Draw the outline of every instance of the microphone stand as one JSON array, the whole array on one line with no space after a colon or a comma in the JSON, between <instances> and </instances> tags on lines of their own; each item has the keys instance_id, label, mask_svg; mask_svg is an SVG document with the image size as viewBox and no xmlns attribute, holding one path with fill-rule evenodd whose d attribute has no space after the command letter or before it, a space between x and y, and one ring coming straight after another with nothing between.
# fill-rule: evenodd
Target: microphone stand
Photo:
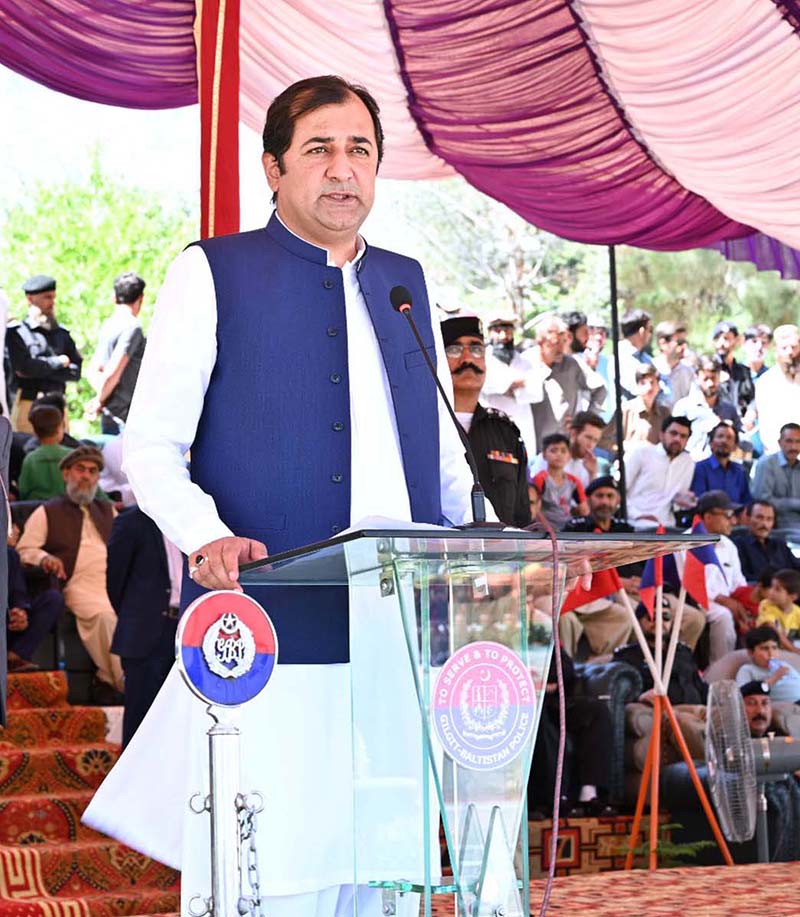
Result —
<instances>
[{"instance_id":1,"label":"microphone stand","mask_svg":"<svg viewBox=\"0 0 800 917\"><path fill-rule=\"evenodd\" d=\"M458 526L461 530L471 530L475 529L499 531L505 529L505 524L498 522L490 522L486 520L485 493L480 483L474 455L467 434L459 422L440 381L435 368L411 314L411 305L406 303L396 308L406 319L418 344L441 397L455 426L465 450L465 457L472 473L473 483L471 494L471 503L473 522Z\"/></svg>"}]
</instances>

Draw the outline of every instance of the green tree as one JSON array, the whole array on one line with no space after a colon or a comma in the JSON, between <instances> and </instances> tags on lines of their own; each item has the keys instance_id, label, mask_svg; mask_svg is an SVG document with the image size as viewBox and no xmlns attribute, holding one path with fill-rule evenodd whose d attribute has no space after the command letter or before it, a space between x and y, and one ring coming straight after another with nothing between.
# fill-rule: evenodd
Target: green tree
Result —
<instances>
[{"instance_id":1,"label":"green tree","mask_svg":"<svg viewBox=\"0 0 800 917\"><path fill-rule=\"evenodd\" d=\"M425 269L431 280L457 291L461 307L482 313L512 309L523 320L548 309L574 308L575 290L596 252L593 248L572 243L532 226L508 208L471 187L462 178L437 182L413 183L396 195L397 205L409 224L423 237L426 247Z\"/></svg>"},{"instance_id":2,"label":"green tree","mask_svg":"<svg viewBox=\"0 0 800 917\"><path fill-rule=\"evenodd\" d=\"M134 270L147 281L142 319L146 328L168 264L198 233L198 220L192 207L180 200L167 202L103 171L99 154L95 153L88 178L82 181L66 181L56 185L36 184L27 195L25 202L4 210L0 240L0 282L11 300L11 317L23 318L28 310L20 286L29 275L46 272L58 278L56 313L59 322L70 330L86 362L96 347L99 326L113 309L113 278L123 271ZM67 393L73 425L81 432L100 428L81 423L84 405L94 393L84 378L76 385L68 385Z\"/></svg>"}]
</instances>

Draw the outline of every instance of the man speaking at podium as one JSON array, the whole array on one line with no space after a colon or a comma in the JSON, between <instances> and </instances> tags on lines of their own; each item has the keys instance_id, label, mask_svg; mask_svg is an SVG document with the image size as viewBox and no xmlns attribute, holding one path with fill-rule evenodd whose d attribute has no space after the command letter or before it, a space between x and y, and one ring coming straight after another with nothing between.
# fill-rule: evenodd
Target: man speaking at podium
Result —
<instances>
[{"instance_id":1,"label":"man speaking at podium","mask_svg":"<svg viewBox=\"0 0 800 917\"><path fill-rule=\"evenodd\" d=\"M466 522L472 482L457 434L443 410L410 329L389 303L390 288L400 284L411 290L416 320L448 391L452 386L438 331L434 333L421 266L413 260L369 246L357 233L371 207L384 141L376 103L367 91L331 75L296 82L273 100L265 120L263 166L277 208L264 229L202 241L184 250L170 268L160 295L125 433L125 468L140 506L188 557L191 581L184 579L183 607L205 589L238 589L238 564L329 538L369 514L433 524ZM268 800L258 837L262 888L271 896L266 909L273 917L340 914L352 909L352 859L352 820L345 803L352 800L349 674L348 594L346 588L247 587L271 615L279 637L279 668L269 687L246 709L242 724L244 766L259 762L252 783ZM202 869L191 869L190 858L206 859L199 819L169 828L170 813L182 824L188 797L204 780L195 758L204 759L207 716L194 717L191 738L184 718L188 693L174 672L108 783L115 788L152 774L137 815L103 812L100 799L88 820L165 861L183 866L183 895L196 894ZM191 448L191 472L182 457Z\"/></svg>"}]
</instances>

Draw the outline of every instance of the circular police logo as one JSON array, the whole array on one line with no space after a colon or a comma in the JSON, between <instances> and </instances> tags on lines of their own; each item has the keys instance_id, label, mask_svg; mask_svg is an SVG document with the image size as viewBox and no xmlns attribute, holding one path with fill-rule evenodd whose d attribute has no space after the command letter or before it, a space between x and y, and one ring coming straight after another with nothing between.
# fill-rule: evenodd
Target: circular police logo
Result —
<instances>
[{"instance_id":1,"label":"circular police logo","mask_svg":"<svg viewBox=\"0 0 800 917\"><path fill-rule=\"evenodd\" d=\"M518 655L502 644L484 641L466 645L451 656L437 677L434 693L433 716L434 729L448 756L458 764L470 770L494 770L505 766L517 757L532 737L535 719L535 689L529 671Z\"/></svg>"},{"instance_id":2,"label":"circular police logo","mask_svg":"<svg viewBox=\"0 0 800 917\"><path fill-rule=\"evenodd\" d=\"M262 690L272 674L278 655L277 637L272 623L264 608L248 596L234 591L216 591L202 595L189 606L181 617L176 635L176 653L178 666L185 680L194 693L208 703L220 706L237 706L250 700Z\"/></svg>"}]
</instances>

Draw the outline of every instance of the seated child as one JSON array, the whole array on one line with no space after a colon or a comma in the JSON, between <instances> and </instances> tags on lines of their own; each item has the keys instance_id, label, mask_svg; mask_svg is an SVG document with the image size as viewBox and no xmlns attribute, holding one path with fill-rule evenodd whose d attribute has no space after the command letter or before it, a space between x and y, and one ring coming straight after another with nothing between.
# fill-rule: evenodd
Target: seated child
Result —
<instances>
[{"instance_id":1,"label":"seated child","mask_svg":"<svg viewBox=\"0 0 800 917\"><path fill-rule=\"evenodd\" d=\"M800 591L800 572L785 568L773 574L766 598L760 602L757 624L768 624L773 626L778 633L781 648L800 653L800 649L795 645L794 640L800 637L800 607L797 602Z\"/></svg>"},{"instance_id":2,"label":"seated child","mask_svg":"<svg viewBox=\"0 0 800 917\"><path fill-rule=\"evenodd\" d=\"M562 529L571 516L588 516L589 508L584 488L579 479L563 470L570 458L569 439L563 434L555 433L544 437L542 445L542 455L548 469L539 472L533 477L531 482L541 496L542 512L556 531Z\"/></svg>"},{"instance_id":3,"label":"seated child","mask_svg":"<svg viewBox=\"0 0 800 917\"><path fill-rule=\"evenodd\" d=\"M776 658L779 644L779 636L775 628L768 625L761 625L747 632L745 639L746 647L750 661L741 666L736 675L736 683L741 686L753 681L764 683L768 686L772 700L778 702L800 702L800 675L794 667Z\"/></svg>"}]
</instances>

